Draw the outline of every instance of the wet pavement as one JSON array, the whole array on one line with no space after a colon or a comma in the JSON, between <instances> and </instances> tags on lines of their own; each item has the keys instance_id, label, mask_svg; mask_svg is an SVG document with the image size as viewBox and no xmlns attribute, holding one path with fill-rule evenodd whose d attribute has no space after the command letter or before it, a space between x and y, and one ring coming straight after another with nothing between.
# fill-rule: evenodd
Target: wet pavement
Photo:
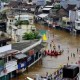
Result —
<instances>
[{"instance_id":1,"label":"wet pavement","mask_svg":"<svg viewBox=\"0 0 80 80\"><path fill-rule=\"evenodd\" d=\"M30 70L29 73L26 73L26 72L21 75L22 76L17 79L16 77L16 80L24 80L24 78L28 76L33 78L37 75L35 74L41 74L39 75L45 76L47 71L50 75L51 74L62 65L67 64L76 64L74 63L78 62L79 58L80 48L80 36L79 35L77 36L72 35L68 32L60 30L53 29L49 29L48 27L36 24L37 27L40 31L42 29L47 30L47 37L49 37L47 41L48 44L47 47L44 48L48 50L49 48L50 50L54 48L52 47L50 47L50 43L53 45L51 46L55 45L57 50L58 50L58 45L60 45L60 49L65 51L63 53L63 54L57 57L55 57L47 56L43 58L43 64L41 65L37 64L30 69L28 70ZM75 59L72 54L72 58L71 55L71 54L75 53L74 54L75 54ZM77 47L79 51L78 52L77 54ZM68 59L68 55L69 57L69 62ZM54 33L54 38L53 36ZM52 43L50 42L53 41ZM14 78L13 80L15 80Z\"/></svg>"}]
</instances>

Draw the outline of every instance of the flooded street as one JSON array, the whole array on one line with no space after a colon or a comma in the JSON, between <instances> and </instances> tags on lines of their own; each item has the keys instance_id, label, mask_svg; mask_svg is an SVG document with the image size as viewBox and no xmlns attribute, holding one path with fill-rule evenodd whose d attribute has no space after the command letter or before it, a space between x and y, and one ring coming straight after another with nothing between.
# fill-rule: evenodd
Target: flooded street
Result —
<instances>
[{"instance_id":1,"label":"flooded street","mask_svg":"<svg viewBox=\"0 0 80 80\"><path fill-rule=\"evenodd\" d=\"M44 72L48 72L46 71L53 73L54 70L56 69L61 65L66 64L67 62L69 63L71 64L72 62L73 64L76 63L79 59L79 54L77 54L77 48L80 49L80 36L78 35L79 36L75 36L73 35L68 32L61 30L53 29L49 29L50 30L49 33L54 34L54 40L52 37L52 39L47 42L49 42L53 39L53 40L57 48L59 44L60 46L62 47L60 48L64 50L64 54L63 54L60 56L56 58L52 57L52 58L49 56L48 56L43 59L43 64L41 68L40 67L38 72L34 71L34 72L38 73L42 73L42 75L46 73ZM74 58L70 58L70 61L69 62L67 60L67 56L70 56L71 57L71 53L75 53L76 54L76 58L74 60ZM41 25L39 26L40 25L35 25L39 27L36 28L41 29L43 29L46 30L44 29L48 30L48 28L49 27L45 27ZM69 52L68 54L68 50L69 48ZM39 28L40 27L42 28Z\"/></svg>"},{"instance_id":2,"label":"flooded street","mask_svg":"<svg viewBox=\"0 0 80 80\"><path fill-rule=\"evenodd\" d=\"M56 47L56 49L58 49L58 45L60 45L60 48L64 50L64 53L56 58L54 57L48 56L44 57L42 61L43 61L42 65L39 65L38 63L29 69L29 73L23 73L23 75L28 76L33 78L37 75L35 74L40 74L41 76L45 76L47 71L50 75L51 74L59 68L59 67L68 63L69 64L74 64L79 61L79 54L80 52L77 53L77 47L79 51L80 47L80 36L74 36L72 35L68 32L60 30L54 29L50 29L48 27L45 26L45 27L41 25L37 25L36 23L37 29L42 30L40 29L47 30L48 31L48 28L49 30L49 31L48 33L47 31L47 36L48 34L50 38L49 38L47 42L48 42L48 45L51 41L52 40L53 40ZM71 57L71 53L75 53L75 58ZM68 60L68 55L70 58L69 62ZM49 44L47 48L50 49L50 48ZM54 34L54 39L52 35ZM68 52L69 49L69 54ZM19 79L21 80L21 78Z\"/></svg>"}]
</instances>

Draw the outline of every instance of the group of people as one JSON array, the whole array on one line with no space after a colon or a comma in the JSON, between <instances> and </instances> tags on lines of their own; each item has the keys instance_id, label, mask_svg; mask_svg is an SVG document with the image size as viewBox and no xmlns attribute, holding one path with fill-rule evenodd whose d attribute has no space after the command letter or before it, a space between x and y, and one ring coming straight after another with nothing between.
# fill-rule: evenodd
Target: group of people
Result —
<instances>
[{"instance_id":1,"label":"group of people","mask_svg":"<svg viewBox=\"0 0 80 80\"><path fill-rule=\"evenodd\" d=\"M48 74L48 72L46 72L46 76L45 77L41 76L41 80L52 80L53 78L52 79L52 74Z\"/></svg>"},{"instance_id":2,"label":"group of people","mask_svg":"<svg viewBox=\"0 0 80 80\"><path fill-rule=\"evenodd\" d=\"M62 52L61 51L59 52L55 50L45 50L45 55L56 56L61 55Z\"/></svg>"}]
</instances>

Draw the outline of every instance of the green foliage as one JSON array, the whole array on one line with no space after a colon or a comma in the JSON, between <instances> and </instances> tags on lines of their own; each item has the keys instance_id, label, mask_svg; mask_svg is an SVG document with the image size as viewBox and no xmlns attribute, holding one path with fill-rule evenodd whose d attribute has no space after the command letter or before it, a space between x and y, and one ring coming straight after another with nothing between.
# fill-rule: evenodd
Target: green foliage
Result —
<instances>
[{"instance_id":1,"label":"green foliage","mask_svg":"<svg viewBox=\"0 0 80 80\"><path fill-rule=\"evenodd\" d=\"M1 13L0 14L0 20L5 19L7 19L7 16L5 12Z\"/></svg>"},{"instance_id":2,"label":"green foliage","mask_svg":"<svg viewBox=\"0 0 80 80\"><path fill-rule=\"evenodd\" d=\"M57 5L56 6L55 4L54 9L60 9L61 7L59 4Z\"/></svg>"},{"instance_id":3,"label":"green foliage","mask_svg":"<svg viewBox=\"0 0 80 80\"><path fill-rule=\"evenodd\" d=\"M34 34L35 39L38 37L39 33L40 32L35 31Z\"/></svg>"},{"instance_id":4,"label":"green foliage","mask_svg":"<svg viewBox=\"0 0 80 80\"><path fill-rule=\"evenodd\" d=\"M0 0L3 2L9 2L11 0Z\"/></svg>"},{"instance_id":5,"label":"green foliage","mask_svg":"<svg viewBox=\"0 0 80 80\"><path fill-rule=\"evenodd\" d=\"M3 66L4 65L4 61L2 60L0 60L0 66Z\"/></svg>"},{"instance_id":6,"label":"green foliage","mask_svg":"<svg viewBox=\"0 0 80 80\"><path fill-rule=\"evenodd\" d=\"M17 22L16 20L15 26L22 25L29 25L29 21L27 20L18 20Z\"/></svg>"},{"instance_id":7,"label":"green foliage","mask_svg":"<svg viewBox=\"0 0 80 80\"><path fill-rule=\"evenodd\" d=\"M18 20L17 22L16 20L15 26L21 25L22 23L22 22Z\"/></svg>"},{"instance_id":8,"label":"green foliage","mask_svg":"<svg viewBox=\"0 0 80 80\"><path fill-rule=\"evenodd\" d=\"M23 38L24 40L28 40L39 39L40 37L39 36L39 32L35 31L36 32L24 33Z\"/></svg>"}]
</instances>

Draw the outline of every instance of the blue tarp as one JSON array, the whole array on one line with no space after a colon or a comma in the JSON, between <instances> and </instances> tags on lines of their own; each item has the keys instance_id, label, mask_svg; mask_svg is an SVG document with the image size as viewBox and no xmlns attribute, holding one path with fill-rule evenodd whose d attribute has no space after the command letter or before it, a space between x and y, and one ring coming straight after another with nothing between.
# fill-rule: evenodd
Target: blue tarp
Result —
<instances>
[{"instance_id":1,"label":"blue tarp","mask_svg":"<svg viewBox=\"0 0 80 80\"><path fill-rule=\"evenodd\" d=\"M26 67L26 61L22 63L19 63L18 65L18 69L21 69Z\"/></svg>"}]
</instances>

